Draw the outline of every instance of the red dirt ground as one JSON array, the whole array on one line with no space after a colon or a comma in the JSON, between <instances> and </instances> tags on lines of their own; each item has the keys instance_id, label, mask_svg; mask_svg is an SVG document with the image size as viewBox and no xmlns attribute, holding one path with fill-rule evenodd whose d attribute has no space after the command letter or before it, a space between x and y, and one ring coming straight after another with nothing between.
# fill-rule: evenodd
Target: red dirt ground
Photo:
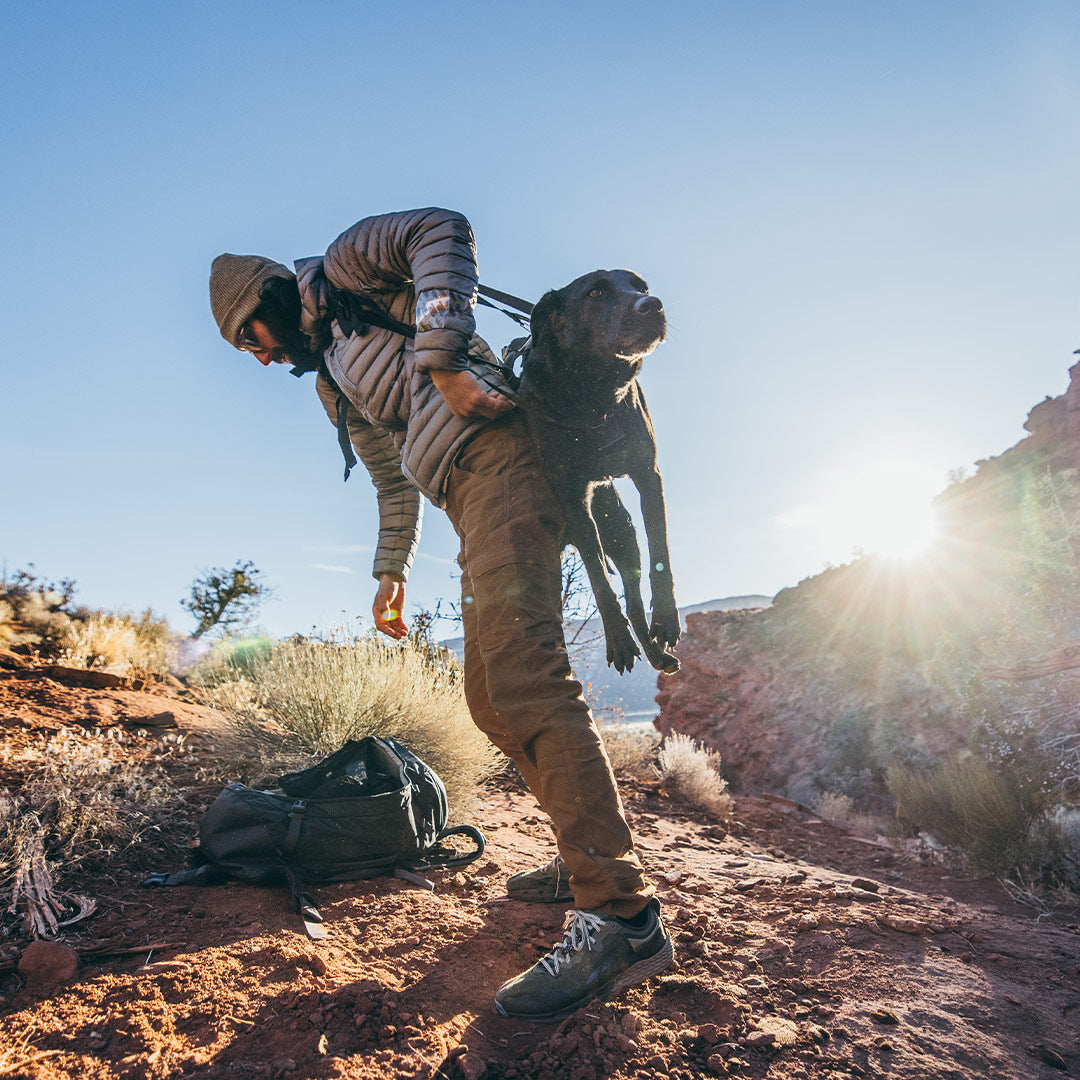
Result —
<instances>
[{"instance_id":1,"label":"red dirt ground","mask_svg":"<svg viewBox=\"0 0 1080 1080\"><path fill-rule=\"evenodd\" d=\"M462 871L436 874L433 894L394 878L322 888L318 894L330 934L321 944L308 940L283 891L240 886L146 890L139 885L147 869L181 869L201 811L220 785L195 791L186 834L150 841L107 870L65 877L60 885L98 900L97 913L72 927L66 940L79 951L80 967L72 981L46 994L33 992L17 969L26 941L11 914L0 942L0 1076L36 1080L130 1078L357 1078L597 1080L604 1078L731 1076L796 1080L849 1075L906 1078L1080 1078L1080 930L1075 909L1041 910L1013 902L997 883L968 880L947 867L816 820L801 808L765 798L738 798L732 826L722 828L672 803L654 781L623 784L628 815L676 942L677 964L669 972L609 1003L590 1005L559 1025L536 1026L499 1017L491 1007L494 989L560 939L565 907L510 902L503 893L506 876L549 859L555 850L537 804L507 778L486 790L479 820L490 842L485 857ZM32 672L0 673L0 736L9 750L0 785L16 791L47 742L59 732L123 727L131 754L150 759L168 749L162 729L139 724L170 710L196 755L210 753L217 719L176 688L97 690L64 686Z\"/></svg>"}]
</instances>

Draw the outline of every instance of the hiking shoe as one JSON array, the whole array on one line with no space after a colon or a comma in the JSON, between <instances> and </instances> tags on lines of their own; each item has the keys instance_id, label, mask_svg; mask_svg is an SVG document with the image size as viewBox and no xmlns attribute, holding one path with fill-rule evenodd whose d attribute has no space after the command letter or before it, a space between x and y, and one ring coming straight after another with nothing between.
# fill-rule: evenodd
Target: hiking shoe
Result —
<instances>
[{"instance_id":1,"label":"hiking shoe","mask_svg":"<svg viewBox=\"0 0 1080 1080\"><path fill-rule=\"evenodd\" d=\"M512 899L530 902L545 903L564 902L572 899L573 895L569 884L570 872L564 861L558 855L545 866L526 872L519 873L508 878L506 886L507 895Z\"/></svg>"},{"instance_id":2,"label":"hiking shoe","mask_svg":"<svg viewBox=\"0 0 1080 1080\"><path fill-rule=\"evenodd\" d=\"M645 910L646 918L642 927L633 927L627 920L583 910L572 910L567 913L564 939L526 971L503 984L495 994L496 1009L504 1016L540 1022L551 1022L563 1019L590 1001L611 999L627 988L660 973L672 963L674 956L672 941L661 920L659 903L654 897Z\"/></svg>"}]
</instances>

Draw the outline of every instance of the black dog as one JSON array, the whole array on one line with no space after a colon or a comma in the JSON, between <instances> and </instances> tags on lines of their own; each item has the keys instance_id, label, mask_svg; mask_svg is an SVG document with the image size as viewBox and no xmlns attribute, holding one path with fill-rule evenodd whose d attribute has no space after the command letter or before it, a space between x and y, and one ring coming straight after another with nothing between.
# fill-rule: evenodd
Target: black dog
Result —
<instances>
[{"instance_id":1,"label":"black dog","mask_svg":"<svg viewBox=\"0 0 1080 1080\"><path fill-rule=\"evenodd\" d=\"M679 669L678 660L667 650L679 639L680 627L669 559L665 505L652 424L637 377L644 357L666 338L666 319L661 300L648 294L647 284L632 271L594 271L540 298L531 315L532 341L524 357L519 396L547 477L563 503L567 521L567 541L576 547L587 570L605 630L608 661L622 674L641 655L606 572L609 558L622 577L629 619L651 665L668 673ZM650 557L652 621L648 624L641 593L641 559L633 523L615 488L611 478L629 475L639 492Z\"/></svg>"}]
</instances>

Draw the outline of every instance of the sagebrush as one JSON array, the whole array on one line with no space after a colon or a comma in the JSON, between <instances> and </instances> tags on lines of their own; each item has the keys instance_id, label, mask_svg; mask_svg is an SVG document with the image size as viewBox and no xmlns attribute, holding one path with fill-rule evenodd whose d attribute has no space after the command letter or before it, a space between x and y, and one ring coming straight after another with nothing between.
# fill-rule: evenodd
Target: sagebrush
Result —
<instances>
[{"instance_id":1,"label":"sagebrush","mask_svg":"<svg viewBox=\"0 0 1080 1080\"><path fill-rule=\"evenodd\" d=\"M727 791L727 783L720 773L721 761L719 754L700 745L687 735L674 731L665 738L659 752L659 776L672 795L718 819L727 819L732 815L733 802Z\"/></svg>"},{"instance_id":2,"label":"sagebrush","mask_svg":"<svg viewBox=\"0 0 1080 1080\"><path fill-rule=\"evenodd\" d=\"M435 654L420 641L384 642L371 634L349 640L339 636L327 641L295 639L280 642L245 664L243 672L224 676L206 691L212 703L231 717L239 748L255 751L258 766L267 778L274 769L296 766L298 756L323 756L339 748L347 740L372 735L393 737L409 747L439 774L448 789L451 817L460 816L474 805L480 783L505 766L505 760L473 723L464 698L459 666L451 657Z\"/></svg>"}]
</instances>

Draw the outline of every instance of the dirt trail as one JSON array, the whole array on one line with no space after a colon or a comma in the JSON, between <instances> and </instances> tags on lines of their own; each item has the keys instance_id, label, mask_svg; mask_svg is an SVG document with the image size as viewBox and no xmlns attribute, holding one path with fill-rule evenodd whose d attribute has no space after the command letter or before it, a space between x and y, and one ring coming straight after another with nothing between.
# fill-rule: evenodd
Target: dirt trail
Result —
<instances>
[{"instance_id":1,"label":"dirt trail","mask_svg":"<svg viewBox=\"0 0 1080 1080\"><path fill-rule=\"evenodd\" d=\"M555 850L537 805L509 780L487 789L480 820L490 842L485 858L462 871L437 874L434 894L392 878L318 890L330 937L309 942L283 891L237 886L146 891L139 886L146 868L166 870L184 865L183 843L143 850L140 862L64 883L99 900L98 913L70 929L82 964L73 981L47 993L35 992L16 971L26 940L15 933L0 940L0 1076L44 1080L134 1077L428 1078L573 1080L709 1076L774 1077L1044 1078L1080 1075L1080 928L1075 911L1040 912L1013 902L994 882L976 882L817 820L796 806L769 799L739 798L730 830L683 811L648 780L622 786L629 816L676 942L677 967L614 1002L587 1007L559 1025L534 1026L496 1016L491 993L559 939L565 907L520 904L504 897L505 876L549 859ZM6 751L0 786L14 789L29 775L46 742L63 728L89 732L120 725L132 754L159 757L179 732L196 752L213 737L216 720L172 686L140 691L79 689L21 673L0 673L0 734ZM169 711L179 728L139 727ZM195 798L188 838L198 822Z\"/></svg>"}]
</instances>

